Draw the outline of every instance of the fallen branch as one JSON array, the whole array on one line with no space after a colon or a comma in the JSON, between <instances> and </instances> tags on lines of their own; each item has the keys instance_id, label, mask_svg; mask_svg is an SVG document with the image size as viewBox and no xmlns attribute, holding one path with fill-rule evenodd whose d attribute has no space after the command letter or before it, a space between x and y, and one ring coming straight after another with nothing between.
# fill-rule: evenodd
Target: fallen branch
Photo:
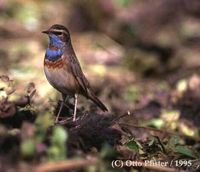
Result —
<instances>
[{"instance_id":1,"label":"fallen branch","mask_svg":"<svg viewBox=\"0 0 200 172\"><path fill-rule=\"evenodd\" d=\"M64 170L77 169L83 167L85 167L89 165L93 165L98 163L98 160L97 159L93 157L93 158L90 157L89 159L79 160L67 160L59 162L51 162L42 164L34 168L33 167L33 171L42 172L50 172Z\"/></svg>"}]
</instances>

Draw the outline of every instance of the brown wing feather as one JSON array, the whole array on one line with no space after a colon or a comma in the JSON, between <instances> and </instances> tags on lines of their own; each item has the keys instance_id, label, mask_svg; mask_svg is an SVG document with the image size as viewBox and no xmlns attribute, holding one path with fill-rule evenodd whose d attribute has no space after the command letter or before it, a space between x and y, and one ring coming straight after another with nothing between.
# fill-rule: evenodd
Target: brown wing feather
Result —
<instances>
[{"instance_id":1,"label":"brown wing feather","mask_svg":"<svg viewBox=\"0 0 200 172\"><path fill-rule=\"evenodd\" d=\"M91 89L89 83L83 73L81 69L81 67L77 58L75 54L72 54L70 57L71 67L73 74L81 87L81 88L84 92L85 95L88 95L88 89Z\"/></svg>"},{"instance_id":2,"label":"brown wing feather","mask_svg":"<svg viewBox=\"0 0 200 172\"><path fill-rule=\"evenodd\" d=\"M81 92L83 95L90 99L104 111L107 111L107 109L105 105L96 97L91 88L89 83L84 74L82 71L81 67L73 49L70 50L73 50L72 52L66 54L71 54L68 57L68 58L70 61L69 63L73 74L78 82L80 86L82 91Z\"/></svg>"}]
</instances>

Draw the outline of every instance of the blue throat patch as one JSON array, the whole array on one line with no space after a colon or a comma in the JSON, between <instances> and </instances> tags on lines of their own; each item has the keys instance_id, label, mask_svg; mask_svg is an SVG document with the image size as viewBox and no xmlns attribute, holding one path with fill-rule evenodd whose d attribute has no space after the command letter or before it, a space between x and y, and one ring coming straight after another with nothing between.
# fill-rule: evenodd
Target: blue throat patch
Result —
<instances>
[{"instance_id":1,"label":"blue throat patch","mask_svg":"<svg viewBox=\"0 0 200 172\"><path fill-rule=\"evenodd\" d=\"M47 48L46 51L45 58L51 61L55 61L60 58L61 58L61 57L63 54L63 50L61 49L56 50L52 50L49 48Z\"/></svg>"},{"instance_id":2,"label":"blue throat patch","mask_svg":"<svg viewBox=\"0 0 200 172\"><path fill-rule=\"evenodd\" d=\"M53 50L48 47L46 50L45 59L47 59L51 61L55 61L59 59L63 54L63 48L64 44L60 39L59 37L53 34L49 34L49 45L51 45L53 47L58 48L55 50Z\"/></svg>"}]
</instances>

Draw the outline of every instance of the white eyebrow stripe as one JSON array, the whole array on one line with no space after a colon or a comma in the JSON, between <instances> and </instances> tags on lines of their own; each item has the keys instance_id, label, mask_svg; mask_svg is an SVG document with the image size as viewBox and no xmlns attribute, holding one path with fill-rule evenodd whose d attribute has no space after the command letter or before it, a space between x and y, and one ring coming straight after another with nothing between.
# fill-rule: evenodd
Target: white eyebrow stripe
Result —
<instances>
[{"instance_id":1,"label":"white eyebrow stripe","mask_svg":"<svg viewBox=\"0 0 200 172\"><path fill-rule=\"evenodd\" d=\"M56 32L63 32L68 35L68 32L64 31L66 30L60 29L62 30L58 29L53 29L49 31Z\"/></svg>"}]
</instances>

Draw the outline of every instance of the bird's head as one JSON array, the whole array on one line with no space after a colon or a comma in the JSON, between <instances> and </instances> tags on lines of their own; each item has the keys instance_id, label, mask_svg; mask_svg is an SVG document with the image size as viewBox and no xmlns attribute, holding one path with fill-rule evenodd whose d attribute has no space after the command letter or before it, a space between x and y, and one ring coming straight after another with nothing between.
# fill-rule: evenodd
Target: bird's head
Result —
<instances>
[{"instance_id":1,"label":"bird's head","mask_svg":"<svg viewBox=\"0 0 200 172\"><path fill-rule=\"evenodd\" d=\"M68 30L65 26L59 24L55 24L53 25L47 30L41 32L44 33L48 35L49 37L50 42L49 43L50 45L55 47L59 48L66 44L70 43L70 34Z\"/></svg>"}]
</instances>

